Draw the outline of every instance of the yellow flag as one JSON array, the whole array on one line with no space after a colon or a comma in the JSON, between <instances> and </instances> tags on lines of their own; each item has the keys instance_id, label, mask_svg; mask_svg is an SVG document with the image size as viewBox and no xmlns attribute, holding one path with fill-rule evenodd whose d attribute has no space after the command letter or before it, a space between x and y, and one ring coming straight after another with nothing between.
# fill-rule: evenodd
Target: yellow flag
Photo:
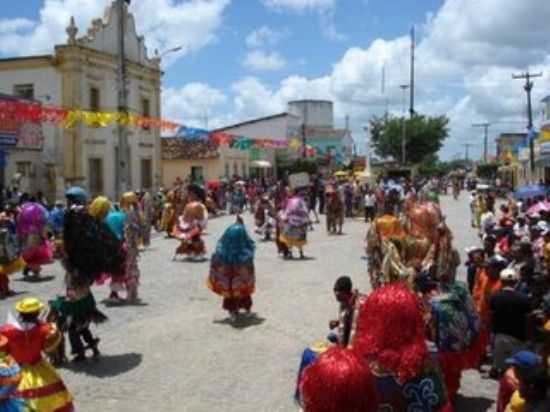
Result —
<instances>
[{"instance_id":1,"label":"yellow flag","mask_svg":"<svg viewBox=\"0 0 550 412\"><path fill-rule=\"evenodd\" d=\"M82 111L78 110L72 110L70 111L69 111L64 121L62 126L67 129L72 128L82 119Z\"/></svg>"},{"instance_id":2,"label":"yellow flag","mask_svg":"<svg viewBox=\"0 0 550 412\"><path fill-rule=\"evenodd\" d=\"M299 139L298 139L295 138L290 140L289 145L290 148L295 150L300 148L302 145Z\"/></svg>"},{"instance_id":3,"label":"yellow flag","mask_svg":"<svg viewBox=\"0 0 550 412\"><path fill-rule=\"evenodd\" d=\"M549 130L544 129L540 131L539 140L538 138L539 142L546 142L550 141L550 130Z\"/></svg>"}]
</instances>

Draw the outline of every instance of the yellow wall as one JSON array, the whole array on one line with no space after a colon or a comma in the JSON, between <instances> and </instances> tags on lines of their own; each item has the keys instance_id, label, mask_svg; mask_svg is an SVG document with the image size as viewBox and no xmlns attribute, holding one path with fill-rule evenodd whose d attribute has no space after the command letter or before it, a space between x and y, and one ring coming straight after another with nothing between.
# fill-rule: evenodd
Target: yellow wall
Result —
<instances>
[{"instance_id":1,"label":"yellow wall","mask_svg":"<svg viewBox=\"0 0 550 412\"><path fill-rule=\"evenodd\" d=\"M214 159L208 159L186 160L181 159L175 160L162 160L163 180L163 187L171 187L175 181L177 177L179 177L184 180L191 175L191 168L194 166L199 166L203 167L203 174L205 181L212 180L218 180L223 174L222 166L219 158Z\"/></svg>"}]
</instances>

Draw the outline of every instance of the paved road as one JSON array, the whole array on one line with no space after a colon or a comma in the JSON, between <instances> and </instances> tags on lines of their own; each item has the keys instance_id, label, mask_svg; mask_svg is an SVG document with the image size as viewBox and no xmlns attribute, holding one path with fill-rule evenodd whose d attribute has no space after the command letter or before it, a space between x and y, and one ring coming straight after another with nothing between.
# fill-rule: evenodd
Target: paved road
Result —
<instances>
[{"instance_id":1,"label":"paved road","mask_svg":"<svg viewBox=\"0 0 550 412\"><path fill-rule=\"evenodd\" d=\"M331 290L336 277L343 274L351 274L358 289L369 290L362 244L366 228L361 221L346 221L343 236L327 236L323 225L316 225L305 254L311 258L305 261L284 261L277 258L275 244L258 242L256 255L257 291L253 308L257 315L251 322L234 327L229 324L220 299L204 287L209 263L172 262L171 258L176 242L158 237L141 259L143 304L139 306L102 307L111 320L98 328L103 356L100 361L68 366L60 371L75 396L78 410L86 412L166 411L211 411L268 412L296 410L291 397L300 355L303 348L326 333L328 320L335 316L336 307ZM496 396L495 382L481 380L477 371L466 375L463 381L463 399L459 399L457 411L490 411L491 400ZM476 239L468 223L466 194L459 203L444 197L443 206L461 251ZM12 287L46 300L63 291L61 267L56 264L46 268L45 273L55 275L53 280L37 284L25 283L16 277ZM211 235L206 236L207 247L212 251L221 232L234 220L231 216L210 221L208 229ZM5 314L16 299L0 302L0 313ZM98 300L104 299L109 291L104 287L94 291ZM247 216L249 227L252 219Z\"/></svg>"}]
</instances>

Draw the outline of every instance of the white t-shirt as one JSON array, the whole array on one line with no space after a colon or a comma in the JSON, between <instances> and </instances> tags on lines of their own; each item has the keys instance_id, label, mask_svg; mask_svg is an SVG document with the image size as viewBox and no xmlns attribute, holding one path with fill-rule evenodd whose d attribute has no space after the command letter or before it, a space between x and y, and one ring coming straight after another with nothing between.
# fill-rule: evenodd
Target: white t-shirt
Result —
<instances>
[{"instance_id":1,"label":"white t-shirt","mask_svg":"<svg viewBox=\"0 0 550 412\"><path fill-rule=\"evenodd\" d=\"M373 194L366 194L364 198L366 208L367 207L374 207L376 203L376 196Z\"/></svg>"}]
</instances>

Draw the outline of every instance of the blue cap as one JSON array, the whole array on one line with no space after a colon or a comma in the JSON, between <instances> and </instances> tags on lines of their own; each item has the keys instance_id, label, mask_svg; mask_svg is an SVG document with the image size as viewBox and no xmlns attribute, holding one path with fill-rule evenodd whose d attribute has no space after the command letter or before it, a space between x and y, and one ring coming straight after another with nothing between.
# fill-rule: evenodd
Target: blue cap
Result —
<instances>
[{"instance_id":1,"label":"blue cap","mask_svg":"<svg viewBox=\"0 0 550 412\"><path fill-rule=\"evenodd\" d=\"M520 351L505 360L506 365L510 366L527 367L533 367L537 366L541 364L542 360L540 356L533 352L523 350L525 351Z\"/></svg>"}]
</instances>

